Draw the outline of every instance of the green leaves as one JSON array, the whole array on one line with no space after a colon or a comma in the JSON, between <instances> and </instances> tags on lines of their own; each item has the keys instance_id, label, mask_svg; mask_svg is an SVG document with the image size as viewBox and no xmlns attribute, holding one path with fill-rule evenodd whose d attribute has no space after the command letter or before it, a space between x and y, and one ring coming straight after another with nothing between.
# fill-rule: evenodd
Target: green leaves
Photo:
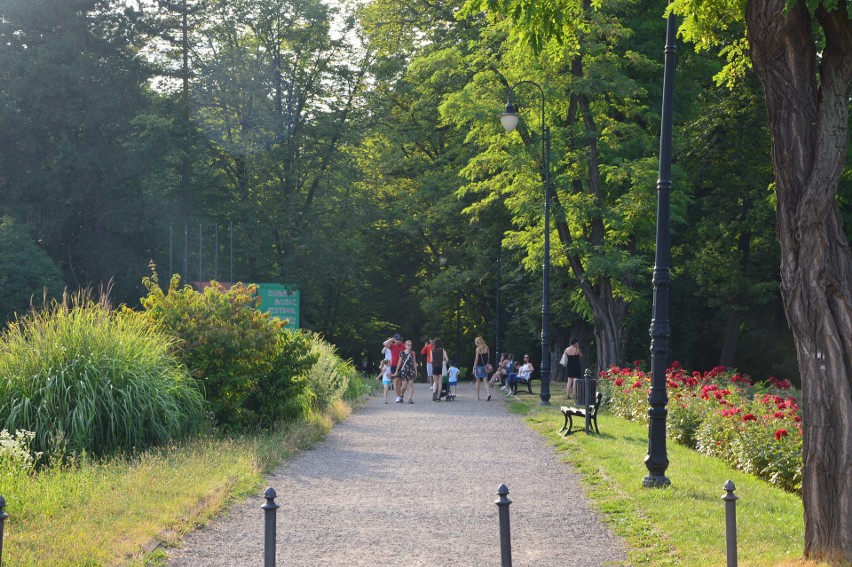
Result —
<instances>
[{"instance_id":1,"label":"green leaves","mask_svg":"<svg viewBox=\"0 0 852 567\"><path fill-rule=\"evenodd\" d=\"M113 312L105 304L97 304L79 294L68 303L56 303L13 324L0 340L0 428L26 429L37 433L32 448L60 457L67 453L88 452L102 454L137 448L189 435L200 430L204 422L202 399L187 373L170 351L172 340L155 329L147 319L131 311Z\"/></svg>"},{"instance_id":2,"label":"green leaves","mask_svg":"<svg viewBox=\"0 0 852 567\"><path fill-rule=\"evenodd\" d=\"M152 276L144 281L149 294L141 300L146 316L179 341L177 352L209 403L217 424L226 428L268 427L281 420L300 416L308 410L309 400L305 393L306 384L304 376L317 360L310 342L299 333L285 331L281 322L256 309L259 302L254 285L235 284L229 290L214 282L200 293L188 286L181 288L179 275L173 277L166 292L159 287L156 274L152 266Z\"/></svg>"}]
</instances>

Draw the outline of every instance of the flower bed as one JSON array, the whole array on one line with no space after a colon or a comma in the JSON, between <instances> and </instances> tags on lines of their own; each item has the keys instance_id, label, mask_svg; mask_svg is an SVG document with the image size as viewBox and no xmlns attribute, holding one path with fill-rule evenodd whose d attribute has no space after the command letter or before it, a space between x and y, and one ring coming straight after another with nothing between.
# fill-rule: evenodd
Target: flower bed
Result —
<instances>
[{"instance_id":1,"label":"flower bed","mask_svg":"<svg viewBox=\"0 0 852 567\"><path fill-rule=\"evenodd\" d=\"M797 399L790 394L790 382L771 377L765 381L755 383L747 376L725 367L717 367L705 373L685 371L677 361L666 372L669 401L668 405L667 434L670 439L697 450L703 454L720 458L736 468L752 474L790 491L799 491L801 487L802 463L802 428ZM648 396L650 388L650 374L644 372L636 362L633 368L612 367L601 375L600 385L605 394L610 410L618 416L635 421L648 421Z\"/></svg>"}]
</instances>

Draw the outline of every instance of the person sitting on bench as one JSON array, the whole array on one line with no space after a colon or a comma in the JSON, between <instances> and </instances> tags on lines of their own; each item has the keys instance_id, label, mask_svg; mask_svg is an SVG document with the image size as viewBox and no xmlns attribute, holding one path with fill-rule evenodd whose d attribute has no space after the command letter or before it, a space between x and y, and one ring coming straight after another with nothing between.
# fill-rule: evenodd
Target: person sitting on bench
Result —
<instances>
[{"instance_id":1,"label":"person sitting on bench","mask_svg":"<svg viewBox=\"0 0 852 567\"><path fill-rule=\"evenodd\" d=\"M516 362L517 375L511 374L507 380L508 394L515 394L517 389L517 384L522 382L526 383L530 380L534 367L530 360L530 356L526 353L523 358L523 364L518 367Z\"/></svg>"}]
</instances>

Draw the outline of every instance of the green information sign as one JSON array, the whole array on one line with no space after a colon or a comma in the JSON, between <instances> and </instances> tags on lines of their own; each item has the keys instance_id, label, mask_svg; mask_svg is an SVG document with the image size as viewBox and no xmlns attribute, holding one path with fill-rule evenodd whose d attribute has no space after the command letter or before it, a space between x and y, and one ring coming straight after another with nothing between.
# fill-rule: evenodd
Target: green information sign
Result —
<instances>
[{"instance_id":1,"label":"green information sign","mask_svg":"<svg viewBox=\"0 0 852 567\"><path fill-rule=\"evenodd\" d=\"M300 299L300 292L294 285L286 284L277 284L263 283L258 285L259 289L258 293L261 299L259 310L282 320L288 320L284 328L293 329L299 329Z\"/></svg>"}]
</instances>

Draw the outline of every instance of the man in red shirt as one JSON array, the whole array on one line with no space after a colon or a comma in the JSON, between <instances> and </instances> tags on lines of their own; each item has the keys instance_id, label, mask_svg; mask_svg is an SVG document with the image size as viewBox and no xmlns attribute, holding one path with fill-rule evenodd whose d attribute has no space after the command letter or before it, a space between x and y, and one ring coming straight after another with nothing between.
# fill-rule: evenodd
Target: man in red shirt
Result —
<instances>
[{"instance_id":1,"label":"man in red shirt","mask_svg":"<svg viewBox=\"0 0 852 567\"><path fill-rule=\"evenodd\" d=\"M421 355L425 356L426 366L426 370L427 380L430 385L430 390L431 388L433 371L433 366L432 351L434 347L435 338L430 338L421 350Z\"/></svg>"},{"instance_id":2,"label":"man in red shirt","mask_svg":"<svg viewBox=\"0 0 852 567\"><path fill-rule=\"evenodd\" d=\"M387 339L383 344L383 346L388 348L391 353L391 373L395 373L397 365L399 361L400 353L405 350L405 345L401 335L396 334L392 337Z\"/></svg>"}]
</instances>

